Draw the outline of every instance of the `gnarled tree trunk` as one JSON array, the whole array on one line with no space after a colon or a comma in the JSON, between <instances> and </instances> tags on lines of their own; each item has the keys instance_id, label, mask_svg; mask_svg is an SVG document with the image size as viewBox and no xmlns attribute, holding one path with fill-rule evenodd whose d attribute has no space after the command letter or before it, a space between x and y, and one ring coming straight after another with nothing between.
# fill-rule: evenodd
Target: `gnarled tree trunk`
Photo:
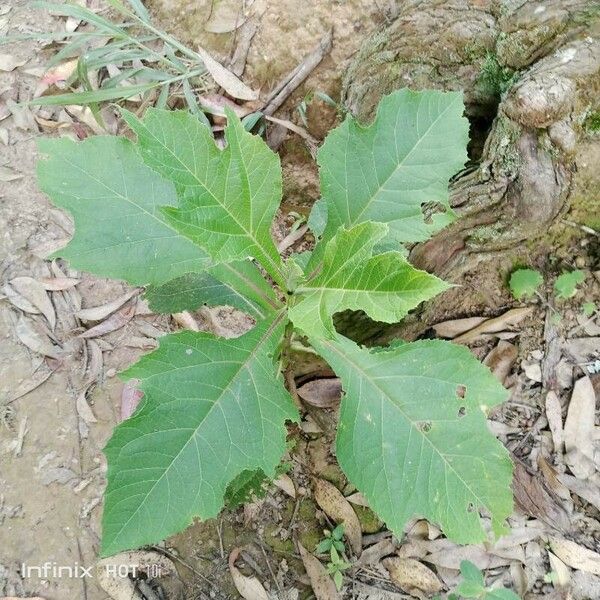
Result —
<instances>
[{"instance_id":1,"label":"gnarled tree trunk","mask_svg":"<svg viewBox=\"0 0 600 600\"><path fill-rule=\"evenodd\" d=\"M563 220L570 211L572 220L584 222L598 214L600 185L600 139L595 131L600 124L600 4L589 0L506 1L469 0L406 0L394 21L385 29L366 41L346 76L343 94L344 105L365 123L371 119L381 96L401 87L464 90L466 111L471 123L471 164L451 183L451 203L461 218L429 241L412 248L411 259L418 266L434 272L452 282L479 288L480 299L505 296L503 279L515 262L539 262L547 251L569 243ZM444 295L443 302L448 314L459 311L464 290L456 289ZM440 313L440 304L434 302L419 321L424 327L433 312Z\"/></svg>"}]
</instances>

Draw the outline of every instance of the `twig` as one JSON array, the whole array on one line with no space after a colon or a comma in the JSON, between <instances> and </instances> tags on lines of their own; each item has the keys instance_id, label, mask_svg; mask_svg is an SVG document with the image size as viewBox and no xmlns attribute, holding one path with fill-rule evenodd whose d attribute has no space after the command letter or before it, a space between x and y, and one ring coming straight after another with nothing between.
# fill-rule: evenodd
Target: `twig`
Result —
<instances>
[{"instance_id":1,"label":"twig","mask_svg":"<svg viewBox=\"0 0 600 600\"><path fill-rule=\"evenodd\" d=\"M593 235L600 238L600 233L594 229L590 227L583 225L565 219L561 219L563 223L572 227L579 229L584 232L588 234Z\"/></svg>"},{"instance_id":2,"label":"twig","mask_svg":"<svg viewBox=\"0 0 600 600\"><path fill-rule=\"evenodd\" d=\"M275 88L267 100L262 110L265 115L272 115L285 101L304 81L321 61L331 51L333 34L331 29L323 38L317 47L309 54L304 58L302 62L283 79Z\"/></svg>"},{"instance_id":3,"label":"twig","mask_svg":"<svg viewBox=\"0 0 600 600\"><path fill-rule=\"evenodd\" d=\"M236 76L241 77L245 69L248 53L253 39L258 29L257 25L252 22L248 21L240 27L239 38L238 42L232 57L229 63L229 68Z\"/></svg>"}]
</instances>

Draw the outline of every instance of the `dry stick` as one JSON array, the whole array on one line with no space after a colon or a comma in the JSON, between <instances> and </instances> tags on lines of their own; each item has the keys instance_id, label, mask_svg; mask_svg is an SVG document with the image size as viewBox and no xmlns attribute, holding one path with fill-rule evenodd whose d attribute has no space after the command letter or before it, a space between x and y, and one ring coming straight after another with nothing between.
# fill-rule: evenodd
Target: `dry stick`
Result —
<instances>
[{"instance_id":1,"label":"dry stick","mask_svg":"<svg viewBox=\"0 0 600 600\"><path fill-rule=\"evenodd\" d=\"M302 62L281 81L275 88L267 100L262 110L265 115L272 115L285 101L304 81L312 71L331 50L333 34L331 29L324 37L316 48L304 58Z\"/></svg>"},{"instance_id":2,"label":"dry stick","mask_svg":"<svg viewBox=\"0 0 600 600\"><path fill-rule=\"evenodd\" d=\"M247 58L251 43L258 29L257 25L252 22L248 21L240 27L239 39L232 57L229 63L229 68L236 76L241 77L245 69Z\"/></svg>"}]
</instances>

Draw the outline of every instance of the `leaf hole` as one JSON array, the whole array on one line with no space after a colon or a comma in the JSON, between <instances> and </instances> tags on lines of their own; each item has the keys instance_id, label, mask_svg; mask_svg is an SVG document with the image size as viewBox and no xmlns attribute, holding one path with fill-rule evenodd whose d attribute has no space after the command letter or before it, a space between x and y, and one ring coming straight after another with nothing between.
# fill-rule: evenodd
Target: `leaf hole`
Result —
<instances>
[{"instance_id":1,"label":"leaf hole","mask_svg":"<svg viewBox=\"0 0 600 600\"><path fill-rule=\"evenodd\" d=\"M432 425L430 421L424 421L420 423L419 422L418 428L424 433L426 433L430 431Z\"/></svg>"},{"instance_id":2,"label":"leaf hole","mask_svg":"<svg viewBox=\"0 0 600 600\"><path fill-rule=\"evenodd\" d=\"M473 503L471 502L470 501L467 507L467 512L472 513L475 511L475 507Z\"/></svg>"},{"instance_id":3,"label":"leaf hole","mask_svg":"<svg viewBox=\"0 0 600 600\"><path fill-rule=\"evenodd\" d=\"M466 414L466 408L465 406L461 406L458 411L458 417L461 418L465 416Z\"/></svg>"},{"instance_id":4,"label":"leaf hole","mask_svg":"<svg viewBox=\"0 0 600 600\"><path fill-rule=\"evenodd\" d=\"M464 398L466 393L466 387L463 385L458 385L456 389L456 394L458 398Z\"/></svg>"}]
</instances>

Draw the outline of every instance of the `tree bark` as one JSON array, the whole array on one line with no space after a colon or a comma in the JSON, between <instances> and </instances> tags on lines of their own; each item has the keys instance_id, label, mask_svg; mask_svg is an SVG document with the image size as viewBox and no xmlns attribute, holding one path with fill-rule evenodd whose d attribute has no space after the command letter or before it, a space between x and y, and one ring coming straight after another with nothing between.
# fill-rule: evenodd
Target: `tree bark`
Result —
<instances>
[{"instance_id":1,"label":"tree bark","mask_svg":"<svg viewBox=\"0 0 600 600\"><path fill-rule=\"evenodd\" d=\"M397 88L463 90L467 115L471 123L470 164L451 183L451 203L460 219L428 241L411 248L411 262L462 286L444 295L441 301L431 303L418 319L409 320L402 331L411 338L442 314L456 316L465 311L464 286L477 287L478 305L491 307L500 299L508 301L504 279L516 262L538 263L559 246L567 246L572 240L563 221L565 215L582 224L597 220L600 185L600 58L600 3L589 0L549 0L542 2L515 0L404 0L395 20L385 29L366 41L345 77L342 102L362 122L370 122L381 97ZM372 325L365 325L363 339L380 341L398 334L398 328L373 330ZM356 317L345 316L341 320L342 327L349 319L356 331Z\"/></svg>"}]
</instances>

